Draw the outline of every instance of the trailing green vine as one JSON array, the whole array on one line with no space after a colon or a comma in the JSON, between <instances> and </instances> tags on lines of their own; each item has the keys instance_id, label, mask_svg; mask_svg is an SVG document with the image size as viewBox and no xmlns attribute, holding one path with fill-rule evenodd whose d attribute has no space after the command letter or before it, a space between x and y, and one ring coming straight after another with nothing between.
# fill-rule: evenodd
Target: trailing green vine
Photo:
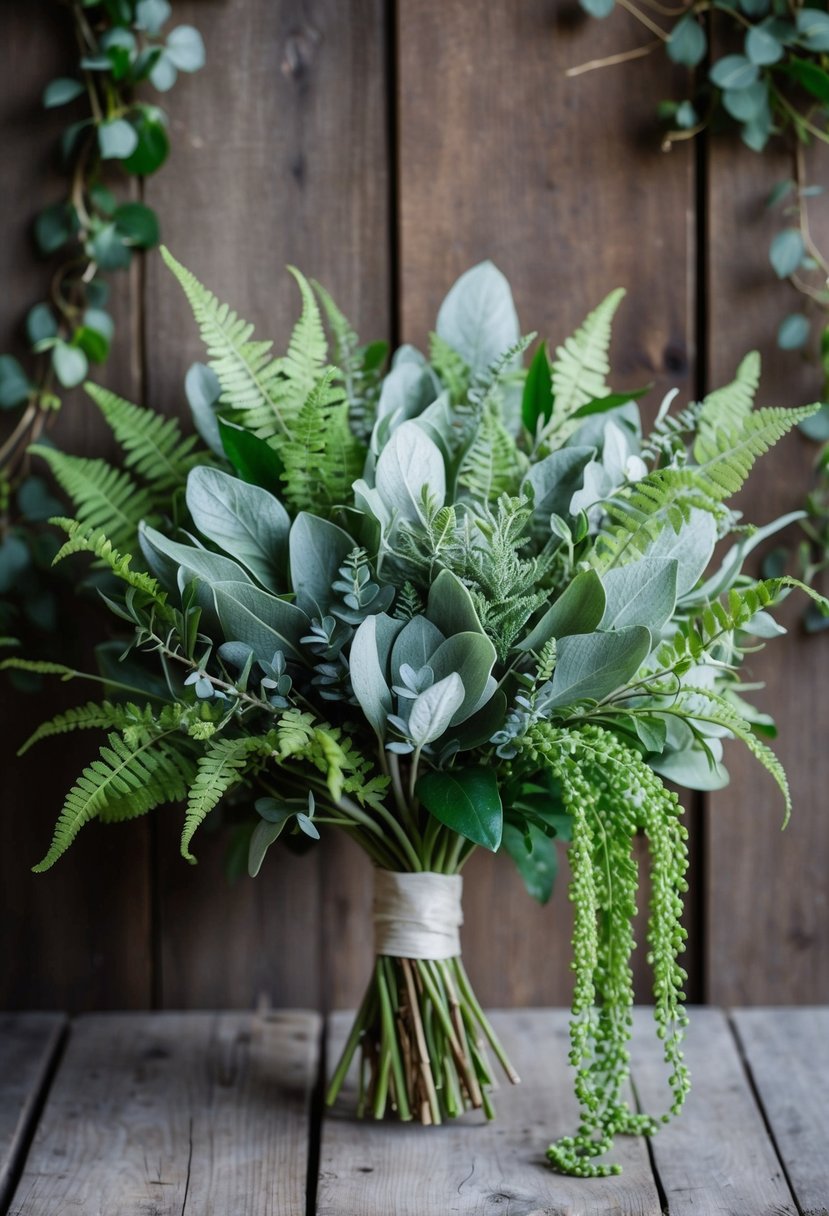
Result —
<instances>
[{"instance_id":1,"label":"trailing green vine","mask_svg":"<svg viewBox=\"0 0 829 1216\"><path fill-rule=\"evenodd\" d=\"M142 85L164 92L174 86L179 72L192 73L204 66L203 38L193 26L180 25L163 34L173 12L169 0L57 0L69 13L77 46L77 71L47 83L42 102L47 109L66 106L72 116L60 139L59 158L67 177L64 194L35 216L34 239L40 256L48 261L45 297L30 307L24 322L29 355L24 364L11 354L0 355L0 408L12 421L0 445L0 632L50 631L55 627L56 597L43 577L59 544L41 525L61 509L44 479L30 473L30 446L41 438L60 407L62 391L72 389L87 377L90 367L107 361L114 335L114 321L107 308L110 273L128 268L136 254L159 243L159 222L154 210L138 198L118 199L112 188L116 176L141 179L159 170L169 154L168 118L159 106L143 97Z\"/></svg>"}]
</instances>

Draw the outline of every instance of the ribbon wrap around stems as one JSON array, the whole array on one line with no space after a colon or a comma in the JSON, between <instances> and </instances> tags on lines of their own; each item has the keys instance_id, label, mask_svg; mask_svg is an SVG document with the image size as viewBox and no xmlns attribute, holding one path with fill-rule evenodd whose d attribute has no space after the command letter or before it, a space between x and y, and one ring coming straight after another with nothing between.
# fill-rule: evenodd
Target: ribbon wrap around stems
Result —
<instances>
[{"instance_id":1,"label":"ribbon wrap around stems","mask_svg":"<svg viewBox=\"0 0 829 1216\"><path fill-rule=\"evenodd\" d=\"M457 957L461 953L459 929L463 921L461 902L463 880L461 874L448 875L431 872L396 872L378 869L375 873L374 900L375 954L398 958L441 960Z\"/></svg>"}]
</instances>

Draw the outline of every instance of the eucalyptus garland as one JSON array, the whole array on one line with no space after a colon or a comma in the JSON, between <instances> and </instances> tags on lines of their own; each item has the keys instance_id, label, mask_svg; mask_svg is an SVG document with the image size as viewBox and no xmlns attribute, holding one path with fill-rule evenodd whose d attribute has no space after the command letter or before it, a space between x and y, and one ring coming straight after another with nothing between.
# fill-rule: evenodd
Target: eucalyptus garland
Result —
<instances>
[{"instance_id":1,"label":"eucalyptus garland","mask_svg":"<svg viewBox=\"0 0 829 1216\"><path fill-rule=\"evenodd\" d=\"M179 72L192 73L203 67L205 55L201 35L190 25L180 25L163 34L173 10L167 0L57 0L71 20L78 54L77 73L52 80L44 88L43 105L48 109L67 107L72 118L60 137L59 157L67 179L65 193L34 218L34 237L38 252L48 263L48 294L29 308L24 327L31 354L25 368L14 355L0 355L0 408L10 416L9 431L0 445L0 630L53 630L56 619L56 599L44 574L60 544L41 524L61 509L43 478L31 472L28 448L42 436L61 404L60 392L83 383L91 366L106 362L114 336L114 321L107 307L110 290L107 274L128 268L134 256L159 242L159 220L151 207L133 197L122 202L113 191L113 171L140 180L161 168L169 153L168 121L162 108L139 95L144 83L165 92L175 84Z\"/></svg>"},{"instance_id":2,"label":"eucalyptus garland","mask_svg":"<svg viewBox=\"0 0 829 1216\"><path fill-rule=\"evenodd\" d=\"M125 456L121 466L37 446L75 507L57 562L81 554L91 560L107 605L126 630L122 647L101 650L103 696L52 717L27 743L86 729L104 738L67 796L39 872L54 866L88 823L127 821L167 802L185 803L180 849L191 864L195 837L208 818L227 820L252 877L264 872L269 851L339 828L362 847L375 867L376 964L326 1097L332 1103L355 1067L358 1114L437 1124L473 1108L493 1117L491 1052L511 1082L519 1080L472 988L460 957L460 875L475 849L506 850L537 900L550 899L559 846L569 849L574 910L571 1052L581 1124L548 1150L554 1168L584 1177L617 1171L601 1159L618 1132L654 1133L662 1118L631 1111L626 1104L633 985L631 965L639 883L634 837L648 838L651 898L647 934L657 1032L670 1070L667 1109L678 1113L690 1085L682 1058L686 834L677 797L664 782L710 790L728 783L723 740L738 739L764 765L791 809L786 774L764 740L772 724L749 703L739 670L745 656L779 631L770 612L797 580L752 578L743 567L753 549L792 518L747 525L728 505L765 451L816 409L754 409L760 359L748 355L732 383L674 413L670 393L646 434L634 393L614 393L608 381L612 319L624 293L614 291L559 348L538 345L529 366L509 285L490 262L462 275L442 304L427 355L403 345L385 372L386 345L362 342L326 291L295 271L302 311L283 356L164 251L198 321L210 360L187 373L197 437L177 422L89 385ZM72 680L83 676L69 664L8 659L3 666Z\"/></svg>"},{"instance_id":3,"label":"eucalyptus garland","mask_svg":"<svg viewBox=\"0 0 829 1216\"><path fill-rule=\"evenodd\" d=\"M663 140L665 150L704 131L718 133L738 130L745 145L760 154L772 139L788 149L792 174L769 189L767 207L781 214L781 229L772 240L767 255L774 275L798 292L802 306L783 317L776 332L779 348L795 352L810 345L817 350L822 382L822 410L802 424L803 433L824 445L816 461L817 485L806 501L805 539L796 552L802 578L810 582L820 577L829 564L829 290L829 258L814 237L809 214L809 201L823 194L823 187L807 178L806 149L829 143L829 12L825 3L806 4L793 0L697 0L675 6L651 0L579 0L586 12L599 19L609 16L618 4L651 35L647 42L631 50L569 68L568 76L639 59L662 49L672 62L692 69L688 96L660 101L657 111L666 128ZM810 630L825 629L824 618L811 607L803 618ZM777 571L789 558L788 554L775 554L770 567Z\"/></svg>"}]
</instances>

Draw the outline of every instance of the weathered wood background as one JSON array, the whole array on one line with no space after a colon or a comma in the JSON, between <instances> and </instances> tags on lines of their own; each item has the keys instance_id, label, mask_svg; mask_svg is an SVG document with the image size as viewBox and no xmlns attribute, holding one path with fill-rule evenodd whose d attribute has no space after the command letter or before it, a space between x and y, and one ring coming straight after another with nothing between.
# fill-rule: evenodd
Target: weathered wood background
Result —
<instances>
[{"instance_id":1,"label":"weathered wood background","mask_svg":"<svg viewBox=\"0 0 829 1216\"><path fill-rule=\"evenodd\" d=\"M768 189L787 169L728 140L660 155L653 105L675 85L663 57L567 80L566 67L635 44L638 34L621 13L602 25L580 18L570 0L175 0L175 19L197 24L207 43L209 66L168 95L174 155L144 192L160 213L164 239L182 261L268 335L285 340L297 305L284 265L293 262L328 285L363 335L424 343L441 297L459 273L485 256L492 257L512 281L523 325L560 340L616 284L629 288L614 342L617 384L677 385L690 397L727 378L744 350L758 345L767 358L762 400L795 405L814 394L815 371L774 350L774 332L788 301L765 264L770 228L761 204ZM369 869L354 847L329 839L305 859L269 862L259 880L224 885L221 842L204 837L197 869L177 858L178 810L116 830L95 826L54 872L34 878L28 868L43 852L63 793L87 753L84 741L55 743L16 762L13 750L41 709L4 691L2 820L0 824L0 1006L82 1008L349 1004L357 998L370 960ZM733 748L729 790L689 804L696 878L689 906L691 994L696 1001L789 1003L829 1000L828 818L823 804L829 769L819 697L829 675L829 638L802 638L793 611L791 635L751 662L751 676L768 683L760 699L780 722L779 752L791 776L797 812L784 837L776 789L760 769ZM64 119L38 107L43 84L71 61L71 39L59 6L51 0L0 3L2 184L0 196L0 347L16 349L22 311L42 295L45 271L30 247L31 216L55 196L54 141ZM468 868L464 949L482 999L495 1004L566 1003L569 996L569 908L564 880L545 910L530 904L507 859L482 857ZM153 255L116 287L120 337L105 380L127 397L183 413L183 373L201 348L178 290ZM811 446L794 436L767 459L743 505L759 523L800 505L810 482ZM107 451L90 405L76 398L61 418L56 438L71 451Z\"/></svg>"}]
</instances>

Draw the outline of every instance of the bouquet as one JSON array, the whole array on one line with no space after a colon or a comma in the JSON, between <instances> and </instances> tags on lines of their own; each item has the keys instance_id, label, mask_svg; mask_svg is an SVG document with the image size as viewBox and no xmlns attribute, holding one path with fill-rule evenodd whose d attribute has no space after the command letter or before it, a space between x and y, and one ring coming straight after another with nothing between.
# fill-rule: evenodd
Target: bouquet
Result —
<instances>
[{"instance_id":1,"label":"bouquet","mask_svg":"<svg viewBox=\"0 0 829 1216\"><path fill-rule=\"evenodd\" d=\"M555 1168L583 1176L616 1169L599 1161L617 1132L653 1132L658 1121L630 1110L624 1100L633 994L630 964L638 879L632 839L647 835L652 892L647 933L656 1026L670 1070L671 1109L678 1112L690 1084L681 1053L686 833L673 783L701 790L724 785L723 739L739 738L766 767L790 805L784 772L763 739L771 724L746 701L738 670L746 648L781 631L768 612L796 581L785 577L757 581L742 570L751 549L794 516L755 529L727 505L763 452L815 409L754 409L760 360L749 355L731 384L675 413L670 393L645 435L634 393L614 393L607 383L611 321L623 292L611 294L553 354L542 344L523 369L534 335L521 338L509 284L490 262L467 272L445 297L427 357L409 345L397 350L385 375L386 345L363 345L325 290L294 271L303 306L286 353L279 357L165 251L164 257L191 302L210 360L188 372L187 390L198 435L183 436L178 422L88 386L124 453L123 467L38 447L77 509L58 557L91 554L90 578L129 637L99 651L105 696L53 717L28 742L82 728L106 732L106 740L69 793L40 871L53 865L89 820L124 821L166 802L186 802L180 851L191 863L194 836L209 814L227 816L256 876L269 849L337 827L358 842L374 864L376 964L327 1096L331 1102L359 1054L358 1114L438 1124L472 1107L492 1116L493 1054L511 1082L518 1079L474 993L460 956L462 870L475 849L507 850L536 898L549 897L557 841L568 844L574 912L571 1052L582 1119L576 1132L548 1150ZM75 678L73 668L14 659L9 664ZM730 534L732 545L712 564L715 546Z\"/></svg>"}]
</instances>

